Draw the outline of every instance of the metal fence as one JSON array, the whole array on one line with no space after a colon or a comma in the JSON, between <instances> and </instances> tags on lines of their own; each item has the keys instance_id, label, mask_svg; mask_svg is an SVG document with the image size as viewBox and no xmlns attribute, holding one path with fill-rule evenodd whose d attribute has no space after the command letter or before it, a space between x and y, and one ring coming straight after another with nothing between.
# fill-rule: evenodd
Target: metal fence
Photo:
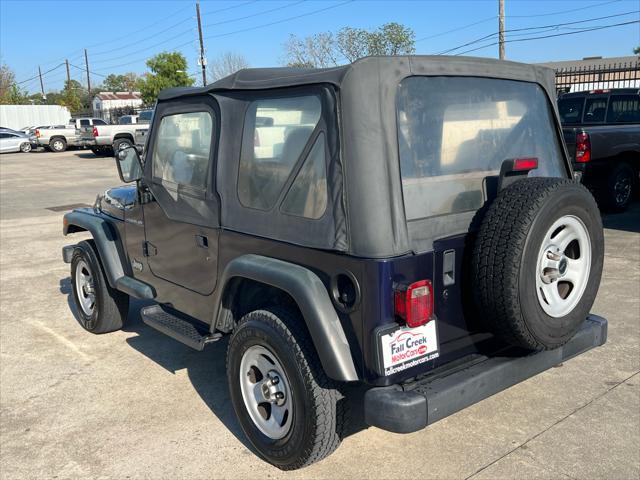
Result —
<instances>
[{"instance_id":1,"label":"metal fence","mask_svg":"<svg viewBox=\"0 0 640 480\"><path fill-rule=\"evenodd\" d=\"M629 62L600 65L579 66L573 67L556 69L555 77L557 93L561 93L585 91L600 89L623 88L640 88L640 60Z\"/></svg>"}]
</instances>

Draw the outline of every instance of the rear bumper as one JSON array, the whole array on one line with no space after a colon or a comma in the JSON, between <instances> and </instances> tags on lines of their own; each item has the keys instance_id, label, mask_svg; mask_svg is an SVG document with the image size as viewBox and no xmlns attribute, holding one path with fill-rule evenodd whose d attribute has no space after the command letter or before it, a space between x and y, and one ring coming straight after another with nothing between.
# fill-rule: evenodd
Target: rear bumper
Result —
<instances>
[{"instance_id":1,"label":"rear bumper","mask_svg":"<svg viewBox=\"0 0 640 480\"><path fill-rule=\"evenodd\" d=\"M434 372L412 383L374 388L367 391L364 400L365 422L369 425L397 433L407 433L414 432L505 389L542 372L564 361L605 343L607 338L607 320L594 315L589 315L581 328L571 340L558 349L534 353L524 356L506 352L501 356L489 357L478 355L458 367L445 372Z\"/></svg>"}]
</instances>

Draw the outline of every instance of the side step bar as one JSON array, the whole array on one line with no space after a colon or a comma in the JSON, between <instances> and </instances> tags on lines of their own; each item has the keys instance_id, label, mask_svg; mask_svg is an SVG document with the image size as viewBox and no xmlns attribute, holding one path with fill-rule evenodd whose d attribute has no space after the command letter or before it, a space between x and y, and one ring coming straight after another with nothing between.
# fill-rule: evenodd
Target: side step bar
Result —
<instances>
[{"instance_id":1,"label":"side step bar","mask_svg":"<svg viewBox=\"0 0 640 480\"><path fill-rule=\"evenodd\" d=\"M141 310L141 315L144 323L157 330L194 349L199 351L203 350L206 344L214 342L218 340L222 337L222 333L210 334L203 334L190 322L179 318L166 311L159 305L147 306Z\"/></svg>"}]
</instances>

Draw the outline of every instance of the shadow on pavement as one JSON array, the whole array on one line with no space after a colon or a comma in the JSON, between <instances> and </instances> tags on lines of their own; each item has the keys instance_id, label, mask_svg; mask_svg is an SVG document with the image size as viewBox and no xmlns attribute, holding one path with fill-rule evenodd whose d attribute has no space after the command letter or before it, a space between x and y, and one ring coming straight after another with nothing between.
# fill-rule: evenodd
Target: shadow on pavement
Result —
<instances>
[{"instance_id":1,"label":"shadow on pavement","mask_svg":"<svg viewBox=\"0 0 640 480\"><path fill-rule=\"evenodd\" d=\"M195 390L212 412L237 439L248 449L257 454L243 433L232 406L227 385L226 370L226 354L228 342L228 336L215 343L210 344L201 352L195 351L146 325L142 321L139 310L154 303L132 299L129 308L128 319L122 331L138 334L125 340L130 346L171 373L185 369ZM362 410L362 404L364 389L358 386L347 386L344 392L350 405L350 417L344 437L352 435L366 428ZM60 279L60 292L66 295L69 308L80 325L80 323L75 302L73 298L70 277Z\"/></svg>"},{"instance_id":2,"label":"shadow on pavement","mask_svg":"<svg viewBox=\"0 0 640 480\"><path fill-rule=\"evenodd\" d=\"M605 228L631 232L636 233L640 233L640 201L638 200L632 202L627 211L620 213L607 213L603 214L603 225Z\"/></svg>"}]
</instances>

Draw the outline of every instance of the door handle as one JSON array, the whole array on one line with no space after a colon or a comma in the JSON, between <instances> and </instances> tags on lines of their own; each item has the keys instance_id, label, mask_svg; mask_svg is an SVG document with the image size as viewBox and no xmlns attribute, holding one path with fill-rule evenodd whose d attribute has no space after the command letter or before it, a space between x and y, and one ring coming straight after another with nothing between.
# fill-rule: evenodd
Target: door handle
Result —
<instances>
[{"instance_id":1,"label":"door handle","mask_svg":"<svg viewBox=\"0 0 640 480\"><path fill-rule=\"evenodd\" d=\"M196 234L195 237L197 246L201 248L208 248L208 237L204 236L205 235Z\"/></svg>"}]
</instances>

